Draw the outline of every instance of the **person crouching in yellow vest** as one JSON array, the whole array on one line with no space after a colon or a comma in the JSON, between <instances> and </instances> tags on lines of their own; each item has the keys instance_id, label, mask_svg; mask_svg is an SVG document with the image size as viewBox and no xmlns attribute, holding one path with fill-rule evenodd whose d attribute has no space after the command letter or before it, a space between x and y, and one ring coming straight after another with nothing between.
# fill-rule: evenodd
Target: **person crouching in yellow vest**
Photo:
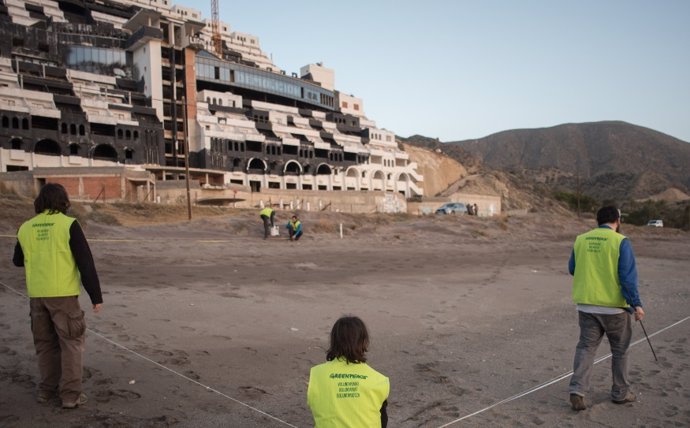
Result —
<instances>
[{"instance_id":1,"label":"person crouching in yellow vest","mask_svg":"<svg viewBox=\"0 0 690 428\"><path fill-rule=\"evenodd\" d=\"M369 336L366 326L360 318L353 316L345 316L336 321L331 331L329 349L327 353L327 362L311 368L307 396L307 401L312 413L316 428L337 428L386 427L388 419L387 412L387 400L390 389L389 379L369 366L366 362L365 354L369 345Z\"/></svg>"},{"instance_id":2,"label":"person crouching in yellow vest","mask_svg":"<svg viewBox=\"0 0 690 428\"><path fill-rule=\"evenodd\" d=\"M42 188L34 203L36 216L22 224L17 235L18 239L14 252L13 262L16 266L25 268L27 290L30 300L31 327L38 361L40 376L37 395L38 403L47 403L58 393L64 408L74 408L87 403L86 395L82 393L82 359L86 326L83 312L79 306L80 283L88 293L96 313L100 311L103 303L99 280L89 246L78 222L65 214L70 205L67 193L62 185L49 183Z\"/></svg>"}]
</instances>

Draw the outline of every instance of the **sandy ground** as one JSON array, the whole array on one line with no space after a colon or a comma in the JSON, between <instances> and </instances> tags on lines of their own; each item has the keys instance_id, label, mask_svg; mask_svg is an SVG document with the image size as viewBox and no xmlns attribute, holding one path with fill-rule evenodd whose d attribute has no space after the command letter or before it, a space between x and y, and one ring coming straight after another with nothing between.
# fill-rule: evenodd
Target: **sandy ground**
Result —
<instances>
[{"instance_id":1,"label":"sandy ground","mask_svg":"<svg viewBox=\"0 0 690 428\"><path fill-rule=\"evenodd\" d=\"M659 359L656 363L645 340L633 345L630 352L630 373L639 402L620 406L609 402L610 358L596 365L586 411L576 413L569 408L567 386L578 330L566 266L574 236L592 227L592 221L553 217L546 223L535 215L500 219L453 218L403 219L367 229L346 227L343 240L335 232L309 234L316 217L305 222L306 239L292 244L283 237L262 241L260 224L253 220L246 234L234 234L230 218L223 216L167 225L130 227L89 224L85 229L95 256L106 301L102 313L92 314L86 294L81 296L89 327L85 356L84 388L91 401L77 410L62 410L57 402L40 405L33 400L38 373L31 339L23 270L11 265L14 225L3 224L1 241L5 254L0 260L0 427L56 426L305 427L313 424L305 399L309 368L324 360L330 326L341 314L356 314L366 320L372 337L369 364L391 378L390 427L491 426L690 426L690 289L690 241L688 233L665 229L627 228L636 253L647 317L644 322ZM633 340L645 339L638 323ZM609 351L605 341L599 351L603 358Z\"/></svg>"}]
</instances>

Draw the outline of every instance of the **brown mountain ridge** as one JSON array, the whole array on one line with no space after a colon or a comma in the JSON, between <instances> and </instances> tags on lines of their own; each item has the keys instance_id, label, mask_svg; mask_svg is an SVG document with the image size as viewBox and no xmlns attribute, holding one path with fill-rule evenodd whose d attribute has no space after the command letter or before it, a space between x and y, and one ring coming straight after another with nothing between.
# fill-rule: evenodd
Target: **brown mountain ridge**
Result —
<instances>
[{"instance_id":1,"label":"brown mountain ridge","mask_svg":"<svg viewBox=\"0 0 690 428\"><path fill-rule=\"evenodd\" d=\"M582 192L598 199L619 201L648 198L674 188L685 194L690 193L690 144L678 139L654 130L620 121L570 123L547 128L507 130L479 139L441 143L437 140L416 135L402 140L406 143L434 149L439 149L460 162L468 169L502 171L535 183L542 183L554 190L577 191L578 182Z\"/></svg>"}]
</instances>

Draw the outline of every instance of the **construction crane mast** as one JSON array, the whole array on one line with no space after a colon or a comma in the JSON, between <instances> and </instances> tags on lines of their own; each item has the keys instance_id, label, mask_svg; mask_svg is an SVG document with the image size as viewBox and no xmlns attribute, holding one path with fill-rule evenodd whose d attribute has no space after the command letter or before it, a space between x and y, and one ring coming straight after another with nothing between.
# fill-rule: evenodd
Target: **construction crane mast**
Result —
<instances>
[{"instance_id":1,"label":"construction crane mast","mask_svg":"<svg viewBox=\"0 0 690 428\"><path fill-rule=\"evenodd\" d=\"M212 29L212 40L213 48L216 54L222 59L222 43L220 31L219 8L218 0L211 0L211 7L212 19L211 23Z\"/></svg>"}]
</instances>

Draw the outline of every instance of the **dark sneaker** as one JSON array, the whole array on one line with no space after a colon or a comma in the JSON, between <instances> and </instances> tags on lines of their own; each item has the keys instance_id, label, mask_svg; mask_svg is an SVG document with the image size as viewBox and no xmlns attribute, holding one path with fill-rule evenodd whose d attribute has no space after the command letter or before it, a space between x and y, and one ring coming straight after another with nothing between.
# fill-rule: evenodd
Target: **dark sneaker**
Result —
<instances>
[{"instance_id":1,"label":"dark sneaker","mask_svg":"<svg viewBox=\"0 0 690 428\"><path fill-rule=\"evenodd\" d=\"M51 391L49 391L39 390L36 397L37 402L41 404L47 403L55 397L55 393Z\"/></svg>"},{"instance_id":2,"label":"dark sneaker","mask_svg":"<svg viewBox=\"0 0 690 428\"><path fill-rule=\"evenodd\" d=\"M63 401L62 406L62 408L68 409L72 409L80 406L85 404L88 400L88 399L86 395L87 394L81 393L78 398L74 401L68 402Z\"/></svg>"},{"instance_id":3,"label":"dark sneaker","mask_svg":"<svg viewBox=\"0 0 690 428\"><path fill-rule=\"evenodd\" d=\"M586 406L584 401L584 397L577 394L570 394L570 398L571 406L573 410L578 411L585 410Z\"/></svg>"},{"instance_id":4,"label":"dark sneaker","mask_svg":"<svg viewBox=\"0 0 690 428\"><path fill-rule=\"evenodd\" d=\"M632 391L628 391L624 398L619 400L612 399L613 403L618 404L622 404L631 403L636 401L636 395Z\"/></svg>"}]
</instances>

